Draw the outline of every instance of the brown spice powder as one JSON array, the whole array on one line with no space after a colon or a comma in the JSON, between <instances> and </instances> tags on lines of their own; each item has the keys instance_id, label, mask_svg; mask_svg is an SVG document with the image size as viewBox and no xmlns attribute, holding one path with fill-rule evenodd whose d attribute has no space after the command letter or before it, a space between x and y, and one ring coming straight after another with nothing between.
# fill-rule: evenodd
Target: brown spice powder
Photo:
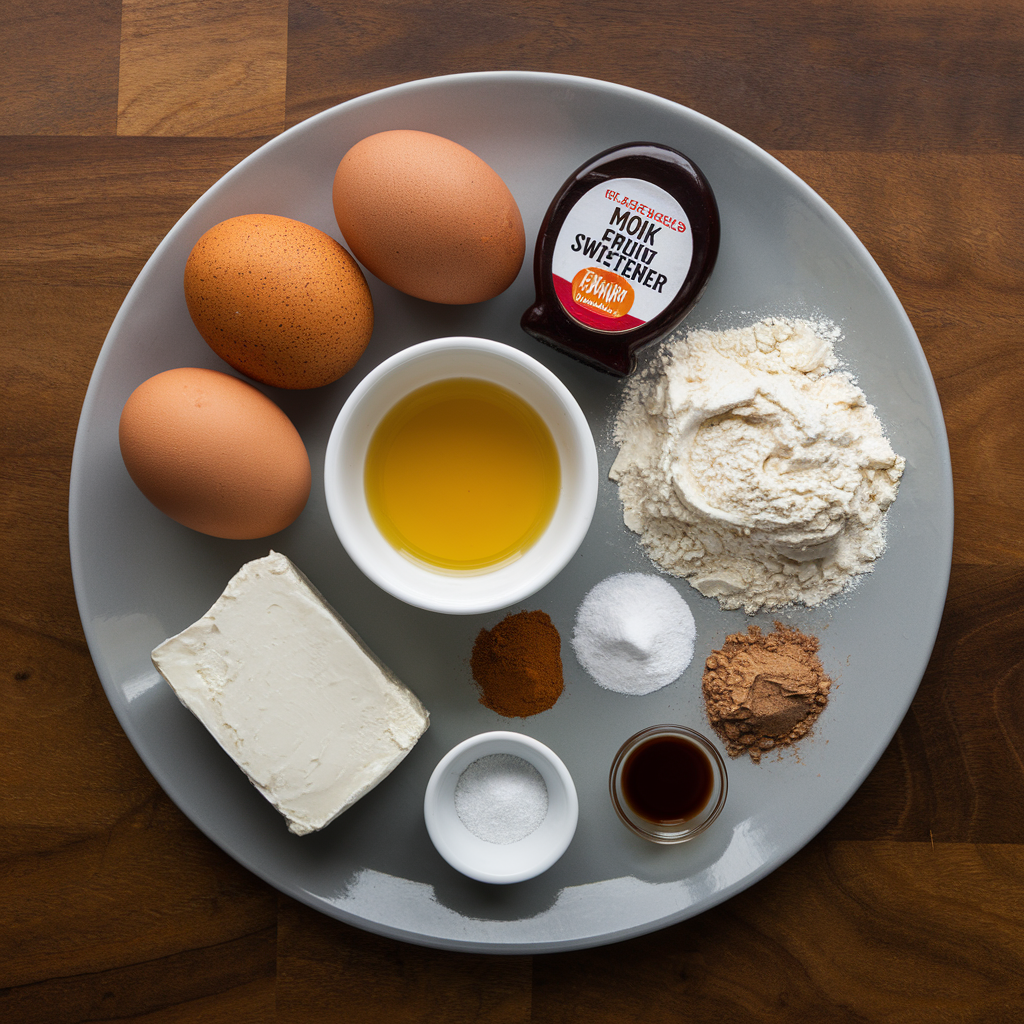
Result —
<instances>
[{"instance_id":1,"label":"brown spice powder","mask_svg":"<svg viewBox=\"0 0 1024 1024\"><path fill-rule=\"evenodd\" d=\"M703 690L709 722L726 744L729 754L734 757L746 752L756 764L765 751L792 744L807 734L826 705L832 681L825 673L817 655L819 640L775 621L775 631L765 636L756 624L749 627L748 632L729 635L723 648L707 658L703 681Z\"/></svg>"},{"instance_id":2,"label":"brown spice powder","mask_svg":"<svg viewBox=\"0 0 1024 1024\"><path fill-rule=\"evenodd\" d=\"M481 629L474 644L470 663L473 676L480 689L480 703L506 717L528 717L547 710L554 705L563 690L563 673L560 652L560 636L547 613L539 610L508 615L491 630Z\"/></svg>"}]
</instances>

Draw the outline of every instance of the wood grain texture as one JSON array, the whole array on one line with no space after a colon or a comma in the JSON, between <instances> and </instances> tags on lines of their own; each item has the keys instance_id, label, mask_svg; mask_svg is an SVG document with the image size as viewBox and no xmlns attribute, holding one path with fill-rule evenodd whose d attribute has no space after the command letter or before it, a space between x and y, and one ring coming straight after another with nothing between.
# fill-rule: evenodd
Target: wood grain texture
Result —
<instances>
[{"instance_id":1,"label":"wood grain texture","mask_svg":"<svg viewBox=\"0 0 1024 1024\"><path fill-rule=\"evenodd\" d=\"M684 1020L717 1024L723 1020L748 1020L766 1024L788 1024L793 1021L887 1021L905 1023L944 1021L1010 1024L1018 1019L1024 991L1024 860L1020 846L816 841L752 889L692 921L612 947L534 958L533 1020L553 1024L599 1021L646 1024Z\"/></svg>"},{"instance_id":2,"label":"wood grain texture","mask_svg":"<svg viewBox=\"0 0 1024 1024\"><path fill-rule=\"evenodd\" d=\"M1024 490L1024 362L1020 356L1020 325L1024 320L1024 211L1020 200L1024 178L1024 156L1000 154L912 153L774 153L821 194L861 238L896 291L918 333L934 377L947 422L957 425L949 434L954 480L955 517L954 560L968 564L1024 563L1024 532L1020 528L1020 498ZM1018 415L992 415L993 409L1017 410Z\"/></svg>"},{"instance_id":3,"label":"wood grain texture","mask_svg":"<svg viewBox=\"0 0 1024 1024\"><path fill-rule=\"evenodd\" d=\"M66 0L40 0L29 5L7 1L0 6L0 70L0 135L107 135L115 131L121 0L97 0L87 3L71 3Z\"/></svg>"},{"instance_id":4,"label":"wood grain texture","mask_svg":"<svg viewBox=\"0 0 1024 1024\"><path fill-rule=\"evenodd\" d=\"M137 1021L153 1022L459 1021L513 1022L750 1021L1015 1022L1024 999L1024 591L1022 386L1024 101L1024 27L1018 0L853 0L724 1L654 0L640 8L602 0L575 11L549 0L500 5L496 0L218 0L217 4L46 0L30 7L7 5L0 43L0 356L4 370L0 450L0 828L0 1021L22 1022ZM692 105L768 148L830 202L866 244L901 298L927 354L947 419L956 490L956 536L949 598L930 665L909 714L872 775L818 838L760 884L693 920L622 944L551 956L489 957L425 950L349 928L279 894L211 845L168 800L133 750L104 698L78 623L67 548L67 489L77 417L105 333L143 263L176 220L217 178L282 127L341 100L416 77L508 67L589 75L634 86Z\"/></svg>"},{"instance_id":5,"label":"wood grain texture","mask_svg":"<svg viewBox=\"0 0 1024 1024\"><path fill-rule=\"evenodd\" d=\"M60 285L76 287L113 286L126 292L153 250L186 209L223 174L260 145L266 138L190 140L158 139L122 139L108 138L11 138L0 151L0 182L6 201L0 212L0 231L4 231L5 245L0 253L0 270L6 283L26 282L44 289ZM16 289L6 301L18 302ZM76 325L71 320L65 329L72 332Z\"/></svg>"},{"instance_id":6,"label":"wood grain texture","mask_svg":"<svg viewBox=\"0 0 1024 1024\"><path fill-rule=\"evenodd\" d=\"M363 1024L410 1024L414 1022L443 1021L447 1024L516 1024L530 1020L531 957L463 954L432 950L376 936L333 920L282 896L278 920L279 953L277 1019L282 1024L336 1024L357 1020Z\"/></svg>"},{"instance_id":7,"label":"wood grain texture","mask_svg":"<svg viewBox=\"0 0 1024 1024\"><path fill-rule=\"evenodd\" d=\"M554 0L509 5L501 0L391 0L382 4L344 0L290 0L288 119L290 125L332 104L397 82L444 73L507 69L571 73L640 88L691 106L731 127L765 148L792 149L1024 152L1024 26L1016 0L987 0L967 17L957 0L878 0L838 5L826 0L791 0L770 6L735 0L712 4L683 0L650 0L639 8L613 0L591 0L584 12Z\"/></svg>"},{"instance_id":8,"label":"wood grain texture","mask_svg":"<svg viewBox=\"0 0 1024 1024\"><path fill-rule=\"evenodd\" d=\"M126 0L122 4L117 135L199 136L248 136L274 134L284 128L288 0Z\"/></svg>"},{"instance_id":9,"label":"wood grain texture","mask_svg":"<svg viewBox=\"0 0 1024 1024\"><path fill-rule=\"evenodd\" d=\"M919 690L901 728L869 778L823 833L830 839L1000 843L1024 844L1024 816L1012 809L1024 805L1024 579L1024 567L955 566L937 642Z\"/></svg>"}]
</instances>

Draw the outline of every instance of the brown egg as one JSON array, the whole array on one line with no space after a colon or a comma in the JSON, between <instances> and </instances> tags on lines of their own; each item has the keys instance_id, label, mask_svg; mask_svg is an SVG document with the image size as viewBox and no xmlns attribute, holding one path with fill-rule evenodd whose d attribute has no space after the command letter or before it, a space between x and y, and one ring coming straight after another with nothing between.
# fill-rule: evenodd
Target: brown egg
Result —
<instances>
[{"instance_id":1,"label":"brown egg","mask_svg":"<svg viewBox=\"0 0 1024 1024\"><path fill-rule=\"evenodd\" d=\"M373 329L373 307L369 289L357 263L337 241L310 225L275 215L251 214L231 218L212 227L196 243L186 263L184 281L186 304L199 333L219 356L246 376L276 387L300 390L332 383L352 368L366 347Z\"/></svg>"},{"instance_id":2,"label":"brown egg","mask_svg":"<svg viewBox=\"0 0 1024 1024\"><path fill-rule=\"evenodd\" d=\"M282 410L253 386L230 375L207 369L183 368L165 371L143 382L130 395L122 411L119 426L119 442L124 463L133 481L154 505L177 522L205 534L228 539L253 539L276 533L294 521L305 506L311 488L311 468L300 434Z\"/></svg>"},{"instance_id":3,"label":"brown egg","mask_svg":"<svg viewBox=\"0 0 1024 1024\"><path fill-rule=\"evenodd\" d=\"M336 172L333 188L334 211L341 230L354 255L377 277L405 293L438 303L463 304L488 300L506 289L516 279L525 255L525 235L521 214L511 193L499 175L473 152L447 139L421 131L397 130L375 134L359 142L346 153Z\"/></svg>"}]
</instances>

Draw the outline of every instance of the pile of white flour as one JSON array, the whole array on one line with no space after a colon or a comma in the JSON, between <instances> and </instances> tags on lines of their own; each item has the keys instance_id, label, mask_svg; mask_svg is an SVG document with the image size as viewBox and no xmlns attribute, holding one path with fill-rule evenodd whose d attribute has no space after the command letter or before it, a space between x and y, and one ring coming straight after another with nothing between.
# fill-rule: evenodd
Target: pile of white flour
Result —
<instances>
[{"instance_id":1,"label":"pile of white flour","mask_svg":"<svg viewBox=\"0 0 1024 1024\"><path fill-rule=\"evenodd\" d=\"M615 440L620 449L609 476L618 483L626 525L638 534L652 561L729 609L742 607L748 613L796 602L814 606L840 591L859 574L869 571L886 546L883 515L896 496L905 461L892 450L872 407L847 373L839 371L833 343L839 332L823 323L768 318L743 329L695 332L670 338L649 370L630 382L615 424Z\"/></svg>"}]
</instances>

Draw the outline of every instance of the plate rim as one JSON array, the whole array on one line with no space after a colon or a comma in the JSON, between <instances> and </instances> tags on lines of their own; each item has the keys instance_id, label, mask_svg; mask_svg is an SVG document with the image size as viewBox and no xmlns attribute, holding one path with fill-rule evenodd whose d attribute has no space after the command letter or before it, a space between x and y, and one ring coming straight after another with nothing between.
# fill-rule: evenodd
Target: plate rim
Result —
<instances>
[{"instance_id":1,"label":"plate rim","mask_svg":"<svg viewBox=\"0 0 1024 1024\"><path fill-rule=\"evenodd\" d=\"M515 955L570 951L606 945L658 931L709 910L757 883L805 847L832 821L867 778L902 723L924 676L939 630L952 567L954 511L952 470L946 427L934 381L921 342L896 292L856 233L814 189L774 155L727 126L686 105L633 87L593 78L560 73L507 70L487 70L435 76L398 83L351 98L311 115L260 145L221 176L183 211L146 261L125 296L106 335L92 371L77 425L69 483L68 523L70 556L76 601L91 657L110 706L140 759L170 799L210 841L267 884L319 912L371 933L431 948L463 952ZM916 684L908 688L892 727L877 735L872 750L845 789L833 798L834 808L813 832L779 859L772 859L702 901L699 909L685 908L662 918L579 939L499 943L426 934L358 916L290 882L273 878L250 857L210 834L174 796L177 786L153 757L130 715L120 684L108 674L99 641L85 611L89 602L82 567L81 508L84 486L81 467L90 439L88 430L98 398L99 380L113 356L112 340L120 330L134 292L143 290L174 235L197 207L268 152L287 145L293 135L312 129L346 109L356 109L385 97L476 82L527 82L539 85L582 87L608 92L685 113L764 163L801 191L859 253L862 264L878 289L888 293L905 331L914 341L910 351L930 386L924 398L931 411L941 463L937 468L944 497L940 526L941 585L932 596L938 606Z\"/></svg>"}]
</instances>

